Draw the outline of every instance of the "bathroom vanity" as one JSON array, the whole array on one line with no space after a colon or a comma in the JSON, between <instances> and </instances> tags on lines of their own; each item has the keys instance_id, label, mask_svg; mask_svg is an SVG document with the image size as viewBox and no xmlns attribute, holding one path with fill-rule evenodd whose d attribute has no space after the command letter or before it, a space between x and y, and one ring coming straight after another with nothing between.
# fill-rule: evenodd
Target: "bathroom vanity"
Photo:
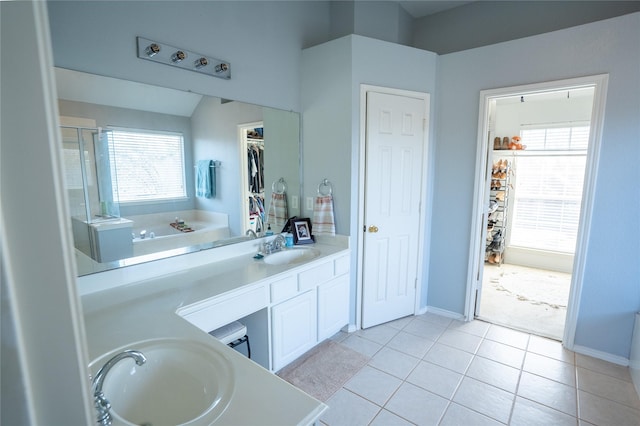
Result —
<instances>
[{"instance_id":1,"label":"bathroom vanity","mask_svg":"<svg viewBox=\"0 0 640 426\"><path fill-rule=\"evenodd\" d=\"M101 367L97 361L125 349L136 349L155 342L187 341L208 347L230 370L221 400L228 404L216 414L212 424L311 424L319 419L326 406L273 374L322 341L349 324L350 254L346 237L321 238L313 247L294 248L278 257L259 259L253 257L261 240L254 240L227 248L215 249L79 278L92 373ZM252 360L212 338L207 332L239 319L247 328L252 350ZM111 279L126 284L109 288ZM176 395L179 402L186 395ZM305 249L304 256L295 256Z\"/></svg>"}]
</instances>

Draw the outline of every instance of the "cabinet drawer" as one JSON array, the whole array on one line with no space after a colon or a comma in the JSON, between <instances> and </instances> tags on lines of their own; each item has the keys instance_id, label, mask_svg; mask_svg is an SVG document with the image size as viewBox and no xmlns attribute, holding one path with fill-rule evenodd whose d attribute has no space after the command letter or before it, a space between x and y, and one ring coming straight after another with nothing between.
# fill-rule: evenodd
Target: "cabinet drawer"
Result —
<instances>
[{"instance_id":1,"label":"cabinet drawer","mask_svg":"<svg viewBox=\"0 0 640 426\"><path fill-rule=\"evenodd\" d=\"M287 299L296 295L298 291L297 280L296 275L292 275L287 277L271 283L270 287L270 291L271 303L276 303Z\"/></svg>"},{"instance_id":2,"label":"cabinet drawer","mask_svg":"<svg viewBox=\"0 0 640 426\"><path fill-rule=\"evenodd\" d=\"M346 255L348 256L343 256L337 259L335 259L334 264L334 276L338 276L349 272L350 268L350 256Z\"/></svg>"},{"instance_id":3,"label":"cabinet drawer","mask_svg":"<svg viewBox=\"0 0 640 426\"><path fill-rule=\"evenodd\" d=\"M320 283L327 281L333 277L333 262L327 262L308 270L298 274L298 291L303 292L315 288Z\"/></svg>"},{"instance_id":4,"label":"cabinet drawer","mask_svg":"<svg viewBox=\"0 0 640 426\"><path fill-rule=\"evenodd\" d=\"M202 330L207 332L211 331L238 319L242 318L267 306L268 302L267 290L265 285L261 285L245 291L238 291L228 297L223 296L219 299L215 299L202 304L200 309L196 307L178 313L187 320Z\"/></svg>"}]
</instances>

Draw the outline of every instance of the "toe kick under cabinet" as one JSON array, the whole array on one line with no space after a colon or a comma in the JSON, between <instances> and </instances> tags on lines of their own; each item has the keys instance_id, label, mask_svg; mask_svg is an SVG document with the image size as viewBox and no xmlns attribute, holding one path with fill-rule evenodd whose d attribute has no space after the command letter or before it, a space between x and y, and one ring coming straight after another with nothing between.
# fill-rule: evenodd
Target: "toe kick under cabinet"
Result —
<instances>
[{"instance_id":1,"label":"toe kick under cabinet","mask_svg":"<svg viewBox=\"0 0 640 426\"><path fill-rule=\"evenodd\" d=\"M335 259L319 261L285 278L270 284L272 306L271 313L272 370L279 370L322 341L336 333L349 322L349 256L345 255Z\"/></svg>"}]
</instances>

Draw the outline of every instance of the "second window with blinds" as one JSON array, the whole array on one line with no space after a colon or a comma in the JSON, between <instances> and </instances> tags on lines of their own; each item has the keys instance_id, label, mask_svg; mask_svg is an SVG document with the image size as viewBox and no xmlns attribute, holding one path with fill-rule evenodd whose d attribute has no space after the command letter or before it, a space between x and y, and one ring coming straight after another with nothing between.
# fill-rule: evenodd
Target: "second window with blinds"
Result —
<instances>
[{"instance_id":1,"label":"second window with blinds","mask_svg":"<svg viewBox=\"0 0 640 426\"><path fill-rule=\"evenodd\" d=\"M509 246L537 250L573 254L575 250L581 206L589 132L589 124L578 124L567 123L550 126L523 127L520 133L522 141L527 145L526 150L517 152L512 165L516 171L513 181L514 197Z\"/></svg>"}]
</instances>

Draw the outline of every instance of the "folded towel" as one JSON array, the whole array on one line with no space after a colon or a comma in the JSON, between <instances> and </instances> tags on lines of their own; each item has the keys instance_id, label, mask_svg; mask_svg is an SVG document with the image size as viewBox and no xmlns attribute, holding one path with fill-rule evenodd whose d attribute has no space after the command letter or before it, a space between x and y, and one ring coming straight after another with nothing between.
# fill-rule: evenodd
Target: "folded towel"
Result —
<instances>
[{"instance_id":1,"label":"folded towel","mask_svg":"<svg viewBox=\"0 0 640 426\"><path fill-rule=\"evenodd\" d=\"M323 195L316 198L314 206L313 225L314 234L319 235L317 234L335 235L334 207L332 195Z\"/></svg>"},{"instance_id":2,"label":"folded towel","mask_svg":"<svg viewBox=\"0 0 640 426\"><path fill-rule=\"evenodd\" d=\"M286 193L272 193L270 206L269 206L267 218L267 222L272 228L275 232L279 232L284 226L288 219L288 213Z\"/></svg>"},{"instance_id":3,"label":"folded towel","mask_svg":"<svg viewBox=\"0 0 640 426\"><path fill-rule=\"evenodd\" d=\"M213 198L216 196L216 189L215 170L213 166L213 161L209 160L198 160L196 168L196 177L195 181L196 189L196 196L200 197Z\"/></svg>"}]
</instances>

